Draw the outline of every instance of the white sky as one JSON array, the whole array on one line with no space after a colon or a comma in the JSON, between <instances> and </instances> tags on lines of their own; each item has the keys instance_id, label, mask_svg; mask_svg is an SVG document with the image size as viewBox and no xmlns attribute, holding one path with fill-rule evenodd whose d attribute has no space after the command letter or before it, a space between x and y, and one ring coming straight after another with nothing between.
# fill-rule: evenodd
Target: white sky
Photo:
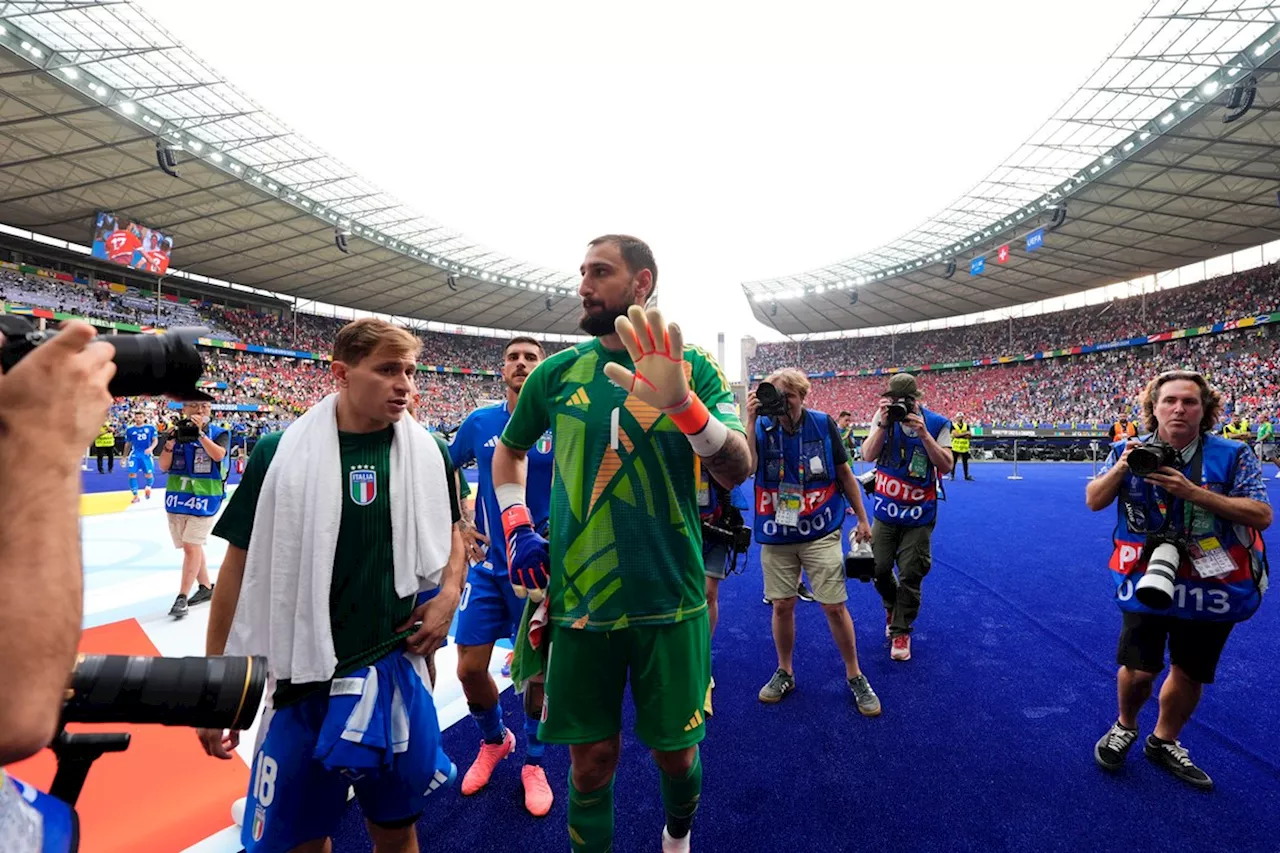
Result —
<instances>
[{"instance_id":1,"label":"white sky","mask_svg":"<svg viewBox=\"0 0 1280 853\"><path fill-rule=\"evenodd\" d=\"M840 3L677 2L492 2L264 0L140 0L164 27L263 107L367 178L427 215L510 256L565 270L577 269L587 240L604 232L630 232L650 242L660 267L660 304L691 340L714 351L717 331L727 333L729 374L735 375L740 336L779 337L754 321L738 283L836 262L897 237L965 191L1026 139L1121 41L1150 0L1117 0Z\"/></svg>"}]
</instances>

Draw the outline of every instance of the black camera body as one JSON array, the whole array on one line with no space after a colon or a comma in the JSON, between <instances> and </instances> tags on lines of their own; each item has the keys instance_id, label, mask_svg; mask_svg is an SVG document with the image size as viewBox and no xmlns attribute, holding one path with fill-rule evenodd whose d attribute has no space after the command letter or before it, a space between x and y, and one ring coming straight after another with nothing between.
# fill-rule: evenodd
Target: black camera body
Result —
<instances>
[{"instance_id":1,"label":"black camera body","mask_svg":"<svg viewBox=\"0 0 1280 853\"><path fill-rule=\"evenodd\" d=\"M1180 453L1170 445L1158 439L1153 439L1142 446L1133 448L1128 457L1128 465L1131 471L1137 476L1146 477L1161 467L1166 467L1180 468L1182 462Z\"/></svg>"},{"instance_id":2,"label":"black camera body","mask_svg":"<svg viewBox=\"0 0 1280 853\"><path fill-rule=\"evenodd\" d=\"M894 424L902 422L907 416L916 412L916 404L914 399L910 397L899 397L891 399L886 408L886 419L889 424Z\"/></svg>"},{"instance_id":3,"label":"black camera body","mask_svg":"<svg viewBox=\"0 0 1280 853\"><path fill-rule=\"evenodd\" d=\"M160 335L138 334L98 335L95 340L111 343L115 350L113 361L117 369L108 389L113 397L156 396L165 395L180 401L210 401L212 397L196 389L195 384L204 373L204 364L196 345L197 338L209 335L209 329L195 327L174 329ZM56 335L57 331L39 331L25 318L12 315L0 315L0 332L6 337L0 349L0 370L7 372L25 356Z\"/></svg>"},{"instance_id":4,"label":"black camera body","mask_svg":"<svg viewBox=\"0 0 1280 853\"><path fill-rule=\"evenodd\" d=\"M787 403L786 398L772 383L762 382L757 386L756 393L759 414L770 417L779 417L787 413Z\"/></svg>"},{"instance_id":5,"label":"black camera body","mask_svg":"<svg viewBox=\"0 0 1280 853\"><path fill-rule=\"evenodd\" d=\"M734 524L731 519L724 515L716 522L702 521L704 541L721 545L735 553L746 553L749 548L752 537L751 528L742 523L740 514L736 514L739 522Z\"/></svg>"},{"instance_id":6,"label":"black camera body","mask_svg":"<svg viewBox=\"0 0 1280 853\"><path fill-rule=\"evenodd\" d=\"M200 427L192 420L184 417L179 419L175 425L172 436L176 444L189 444L198 442L201 432Z\"/></svg>"}]
</instances>

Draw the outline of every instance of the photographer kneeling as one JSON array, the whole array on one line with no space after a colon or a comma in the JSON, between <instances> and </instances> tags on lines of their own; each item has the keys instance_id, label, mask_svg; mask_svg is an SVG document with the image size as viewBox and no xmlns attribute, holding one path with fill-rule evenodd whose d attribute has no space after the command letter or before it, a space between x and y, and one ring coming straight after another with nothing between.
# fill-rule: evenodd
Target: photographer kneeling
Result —
<instances>
[{"instance_id":1,"label":"photographer kneeling","mask_svg":"<svg viewBox=\"0 0 1280 853\"><path fill-rule=\"evenodd\" d=\"M165 441L159 459L160 471L168 473L165 502L169 528L174 547L183 550L181 587L169 614L177 619L187 615L188 605L211 601L212 589L204 548L225 495L225 482L222 463L228 452L230 433L210 421L212 406L206 402L186 402L173 432ZM188 598L192 583L200 583L194 595Z\"/></svg>"},{"instance_id":2,"label":"photographer kneeling","mask_svg":"<svg viewBox=\"0 0 1280 853\"><path fill-rule=\"evenodd\" d=\"M1193 763L1177 738L1196 707L1204 684L1213 682L1220 655L1234 624L1250 617L1259 606L1267 572L1260 532L1269 526L1273 518L1258 460L1248 445L1210 434L1220 412L1220 397L1199 373L1169 370L1152 380L1141 397L1144 426L1152 435L1115 443L1103 471L1086 488L1086 503L1095 512L1120 499L1110 567L1117 585L1116 601L1124 613L1117 653L1119 716L1095 747L1095 760L1104 770L1118 771L1138 736L1137 716L1163 666L1167 641L1171 667L1159 695L1159 716L1153 733L1144 741L1145 756L1180 779L1203 790L1213 787L1210 777Z\"/></svg>"},{"instance_id":3,"label":"photographer kneeling","mask_svg":"<svg viewBox=\"0 0 1280 853\"><path fill-rule=\"evenodd\" d=\"M870 540L871 532L861 496L861 486L853 474L835 422L826 414L805 409L803 403L811 385L803 373L791 368L775 372L748 396L747 415L756 492L754 535L760 544L766 597L773 603L772 630L779 668L759 693L760 702L776 703L795 688L792 658L795 636L794 610L801 569L807 570L816 601L820 602L846 669L847 681L862 715L879 715L881 704L859 667L852 620L848 611L841 533L847 506L859 517L855 539Z\"/></svg>"}]
</instances>

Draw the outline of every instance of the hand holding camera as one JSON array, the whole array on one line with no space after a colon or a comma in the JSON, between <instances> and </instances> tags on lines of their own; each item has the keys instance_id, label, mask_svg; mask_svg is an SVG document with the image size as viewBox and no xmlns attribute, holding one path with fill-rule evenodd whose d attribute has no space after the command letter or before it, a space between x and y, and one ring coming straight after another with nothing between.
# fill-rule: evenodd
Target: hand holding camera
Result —
<instances>
[{"instance_id":1,"label":"hand holding camera","mask_svg":"<svg viewBox=\"0 0 1280 853\"><path fill-rule=\"evenodd\" d=\"M771 382L761 382L757 387L756 391L749 395L748 400L749 416L754 417L761 415L776 418L787 414L787 399ZM754 399L754 411L752 411L752 403Z\"/></svg>"},{"instance_id":2,"label":"hand holding camera","mask_svg":"<svg viewBox=\"0 0 1280 853\"><path fill-rule=\"evenodd\" d=\"M38 438L34 445L49 447L49 438L58 440L63 457L77 463L84 449L101 430L112 398L108 388L117 369L113 361L114 349L110 344L93 341L96 333L92 326L81 322L67 322L59 334L49 338L49 343L35 350L23 365L5 357L0 363L5 368L0 382L0 435L28 433ZM0 353L12 352L22 345L22 339L11 336L20 330L8 323L3 326L11 335L7 338L0 337Z\"/></svg>"}]
</instances>

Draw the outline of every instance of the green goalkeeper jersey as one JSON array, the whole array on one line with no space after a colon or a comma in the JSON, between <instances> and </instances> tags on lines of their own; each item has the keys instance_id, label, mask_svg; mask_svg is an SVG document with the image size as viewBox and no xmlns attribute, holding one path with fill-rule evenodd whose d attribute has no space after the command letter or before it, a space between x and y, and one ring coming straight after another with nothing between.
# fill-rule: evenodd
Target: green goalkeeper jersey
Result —
<instances>
[{"instance_id":1,"label":"green goalkeeper jersey","mask_svg":"<svg viewBox=\"0 0 1280 853\"><path fill-rule=\"evenodd\" d=\"M698 504L699 460L684 434L665 416L608 380L602 368L611 361L634 368L626 350L611 351L595 339L549 357L528 376L501 441L515 450L528 450L551 428L554 463L550 523L549 616L556 625L600 631L680 622L700 615L706 608L702 539ZM713 358L700 348L685 346L685 377L713 416L730 428L744 433L729 384Z\"/></svg>"}]
</instances>

